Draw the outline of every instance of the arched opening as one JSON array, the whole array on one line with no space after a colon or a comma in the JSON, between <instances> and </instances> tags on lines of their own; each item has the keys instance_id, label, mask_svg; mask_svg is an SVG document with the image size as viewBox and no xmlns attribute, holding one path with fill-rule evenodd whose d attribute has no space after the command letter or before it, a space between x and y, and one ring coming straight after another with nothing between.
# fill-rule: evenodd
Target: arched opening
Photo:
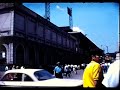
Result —
<instances>
[{"instance_id":1,"label":"arched opening","mask_svg":"<svg viewBox=\"0 0 120 90\"><path fill-rule=\"evenodd\" d=\"M16 49L16 64L19 65L23 65L24 63L24 49L22 45L18 45Z\"/></svg>"},{"instance_id":2,"label":"arched opening","mask_svg":"<svg viewBox=\"0 0 120 90\"><path fill-rule=\"evenodd\" d=\"M40 48L39 49L39 65L43 65L44 63L44 51L42 47Z\"/></svg>"},{"instance_id":3,"label":"arched opening","mask_svg":"<svg viewBox=\"0 0 120 90\"><path fill-rule=\"evenodd\" d=\"M6 59L6 54L7 56L6 51L6 49L4 45L0 45L0 64L6 64L6 60L7 61Z\"/></svg>"},{"instance_id":4,"label":"arched opening","mask_svg":"<svg viewBox=\"0 0 120 90\"><path fill-rule=\"evenodd\" d=\"M34 47L30 47L29 50L29 62L30 68L34 68L35 66L35 52Z\"/></svg>"}]
</instances>

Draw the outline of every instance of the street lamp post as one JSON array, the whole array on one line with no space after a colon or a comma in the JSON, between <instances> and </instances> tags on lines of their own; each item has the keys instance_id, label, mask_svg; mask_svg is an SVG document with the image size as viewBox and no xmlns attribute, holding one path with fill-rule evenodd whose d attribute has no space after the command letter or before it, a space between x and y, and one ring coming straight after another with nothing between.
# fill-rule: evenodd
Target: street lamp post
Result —
<instances>
[{"instance_id":1,"label":"street lamp post","mask_svg":"<svg viewBox=\"0 0 120 90\"><path fill-rule=\"evenodd\" d=\"M107 50L107 54L108 52L108 46L106 46Z\"/></svg>"},{"instance_id":2,"label":"street lamp post","mask_svg":"<svg viewBox=\"0 0 120 90\"><path fill-rule=\"evenodd\" d=\"M105 51L105 50L102 44L101 46L101 50L102 49L104 53Z\"/></svg>"},{"instance_id":3,"label":"street lamp post","mask_svg":"<svg viewBox=\"0 0 120 90\"><path fill-rule=\"evenodd\" d=\"M101 50L103 50L102 45L101 46Z\"/></svg>"}]
</instances>

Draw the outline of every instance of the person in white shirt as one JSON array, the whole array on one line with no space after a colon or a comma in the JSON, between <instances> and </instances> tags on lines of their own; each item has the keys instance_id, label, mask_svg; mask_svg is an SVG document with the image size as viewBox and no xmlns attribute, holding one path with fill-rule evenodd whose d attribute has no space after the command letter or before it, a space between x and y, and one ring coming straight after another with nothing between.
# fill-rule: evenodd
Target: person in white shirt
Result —
<instances>
[{"instance_id":1,"label":"person in white shirt","mask_svg":"<svg viewBox=\"0 0 120 90\"><path fill-rule=\"evenodd\" d=\"M15 69L15 65L13 65L12 68L12 70Z\"/></svg>"},{"instance_id":2,"label":"person in white shirt","mask_svg":"<svg viewBox=\"0 0 120 90\"><path fill-rule=\"evenodd\" d=\"M116 59L117 60L112 63L111 64L109 67L107 72L102 82L102 84L106 87L114 88L119 87L119 83L120 69L120 60L119 56L120 58L120 53L119 53L115 56L117 56Z\"/></svg>"},{"instance_id":3,"label":"person in white shirt","mask_svg":"<svg viewBox=\"0 0 120 90\"><path fill-rule=\"evenodd\" d=\"M5 69L6 72L8 70L8 66L6 66Z\"/></svg>"},{"instance_id":4,"label":"person in white shirt","mask_svg":"<svg viewBox=\"0 0 120 90\"><path fill-rule=\"evenodd\" d=\"M24 69L23 65L22 67L21 65L21 69Z\"/></svg>"}]
</instances>

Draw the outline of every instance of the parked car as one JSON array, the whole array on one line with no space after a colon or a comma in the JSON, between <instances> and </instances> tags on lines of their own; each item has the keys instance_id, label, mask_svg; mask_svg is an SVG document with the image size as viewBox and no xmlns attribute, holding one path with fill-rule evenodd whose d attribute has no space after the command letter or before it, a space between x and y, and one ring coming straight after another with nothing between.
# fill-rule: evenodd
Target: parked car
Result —
<instances>
[{"instance_id":1,"label":"parked car","mask_svg":"<svg viewBox=\"0 0 120 90\"><path fill-rule=\"evenodd\" d=\"M81 87L83 83L82 80L70 79L61 79L57 78L52 74L46 70L42 69L13 69L15 70L10 70L6 71L0 80L0 84L1 86L14 87Z\"/></svg>"}]
</instances>

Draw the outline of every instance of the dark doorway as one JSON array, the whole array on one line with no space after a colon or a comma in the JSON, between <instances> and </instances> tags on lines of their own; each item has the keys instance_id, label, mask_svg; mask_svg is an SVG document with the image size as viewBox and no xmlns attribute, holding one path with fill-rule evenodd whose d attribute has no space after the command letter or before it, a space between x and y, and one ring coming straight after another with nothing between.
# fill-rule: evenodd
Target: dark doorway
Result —
<instances>
[{"instance_id":1,"label":"dark doorway","mask_svg":"<svg viewBox=\"0 0 120 90\"><path fill-rule=\"evenodd\" d=\"M7 55L5 46L4 45L0 45L0 64L6 64L6 55Z\"/></svg>"},{"instance_id":2,"label":"dark doorway","mask_svg":"<svg viewBox=\"0 0 120 90\"><path fill-rule=\"evenodd\" d=\"M24 63L24 49L22 45L18 45L16 49L16 64L21 65L25 64Z\"/></svg>"},{"instance_id":3,"label":"dark doorway","mask_svg":"<svg viewBox=\"0 0 120 90\"><path fill-rule=\"evenodd\" d=\"M34 47L30 47L29 50L29 62L30 68L35 68L35 51Z\"/></svg>"}]
</instances>

